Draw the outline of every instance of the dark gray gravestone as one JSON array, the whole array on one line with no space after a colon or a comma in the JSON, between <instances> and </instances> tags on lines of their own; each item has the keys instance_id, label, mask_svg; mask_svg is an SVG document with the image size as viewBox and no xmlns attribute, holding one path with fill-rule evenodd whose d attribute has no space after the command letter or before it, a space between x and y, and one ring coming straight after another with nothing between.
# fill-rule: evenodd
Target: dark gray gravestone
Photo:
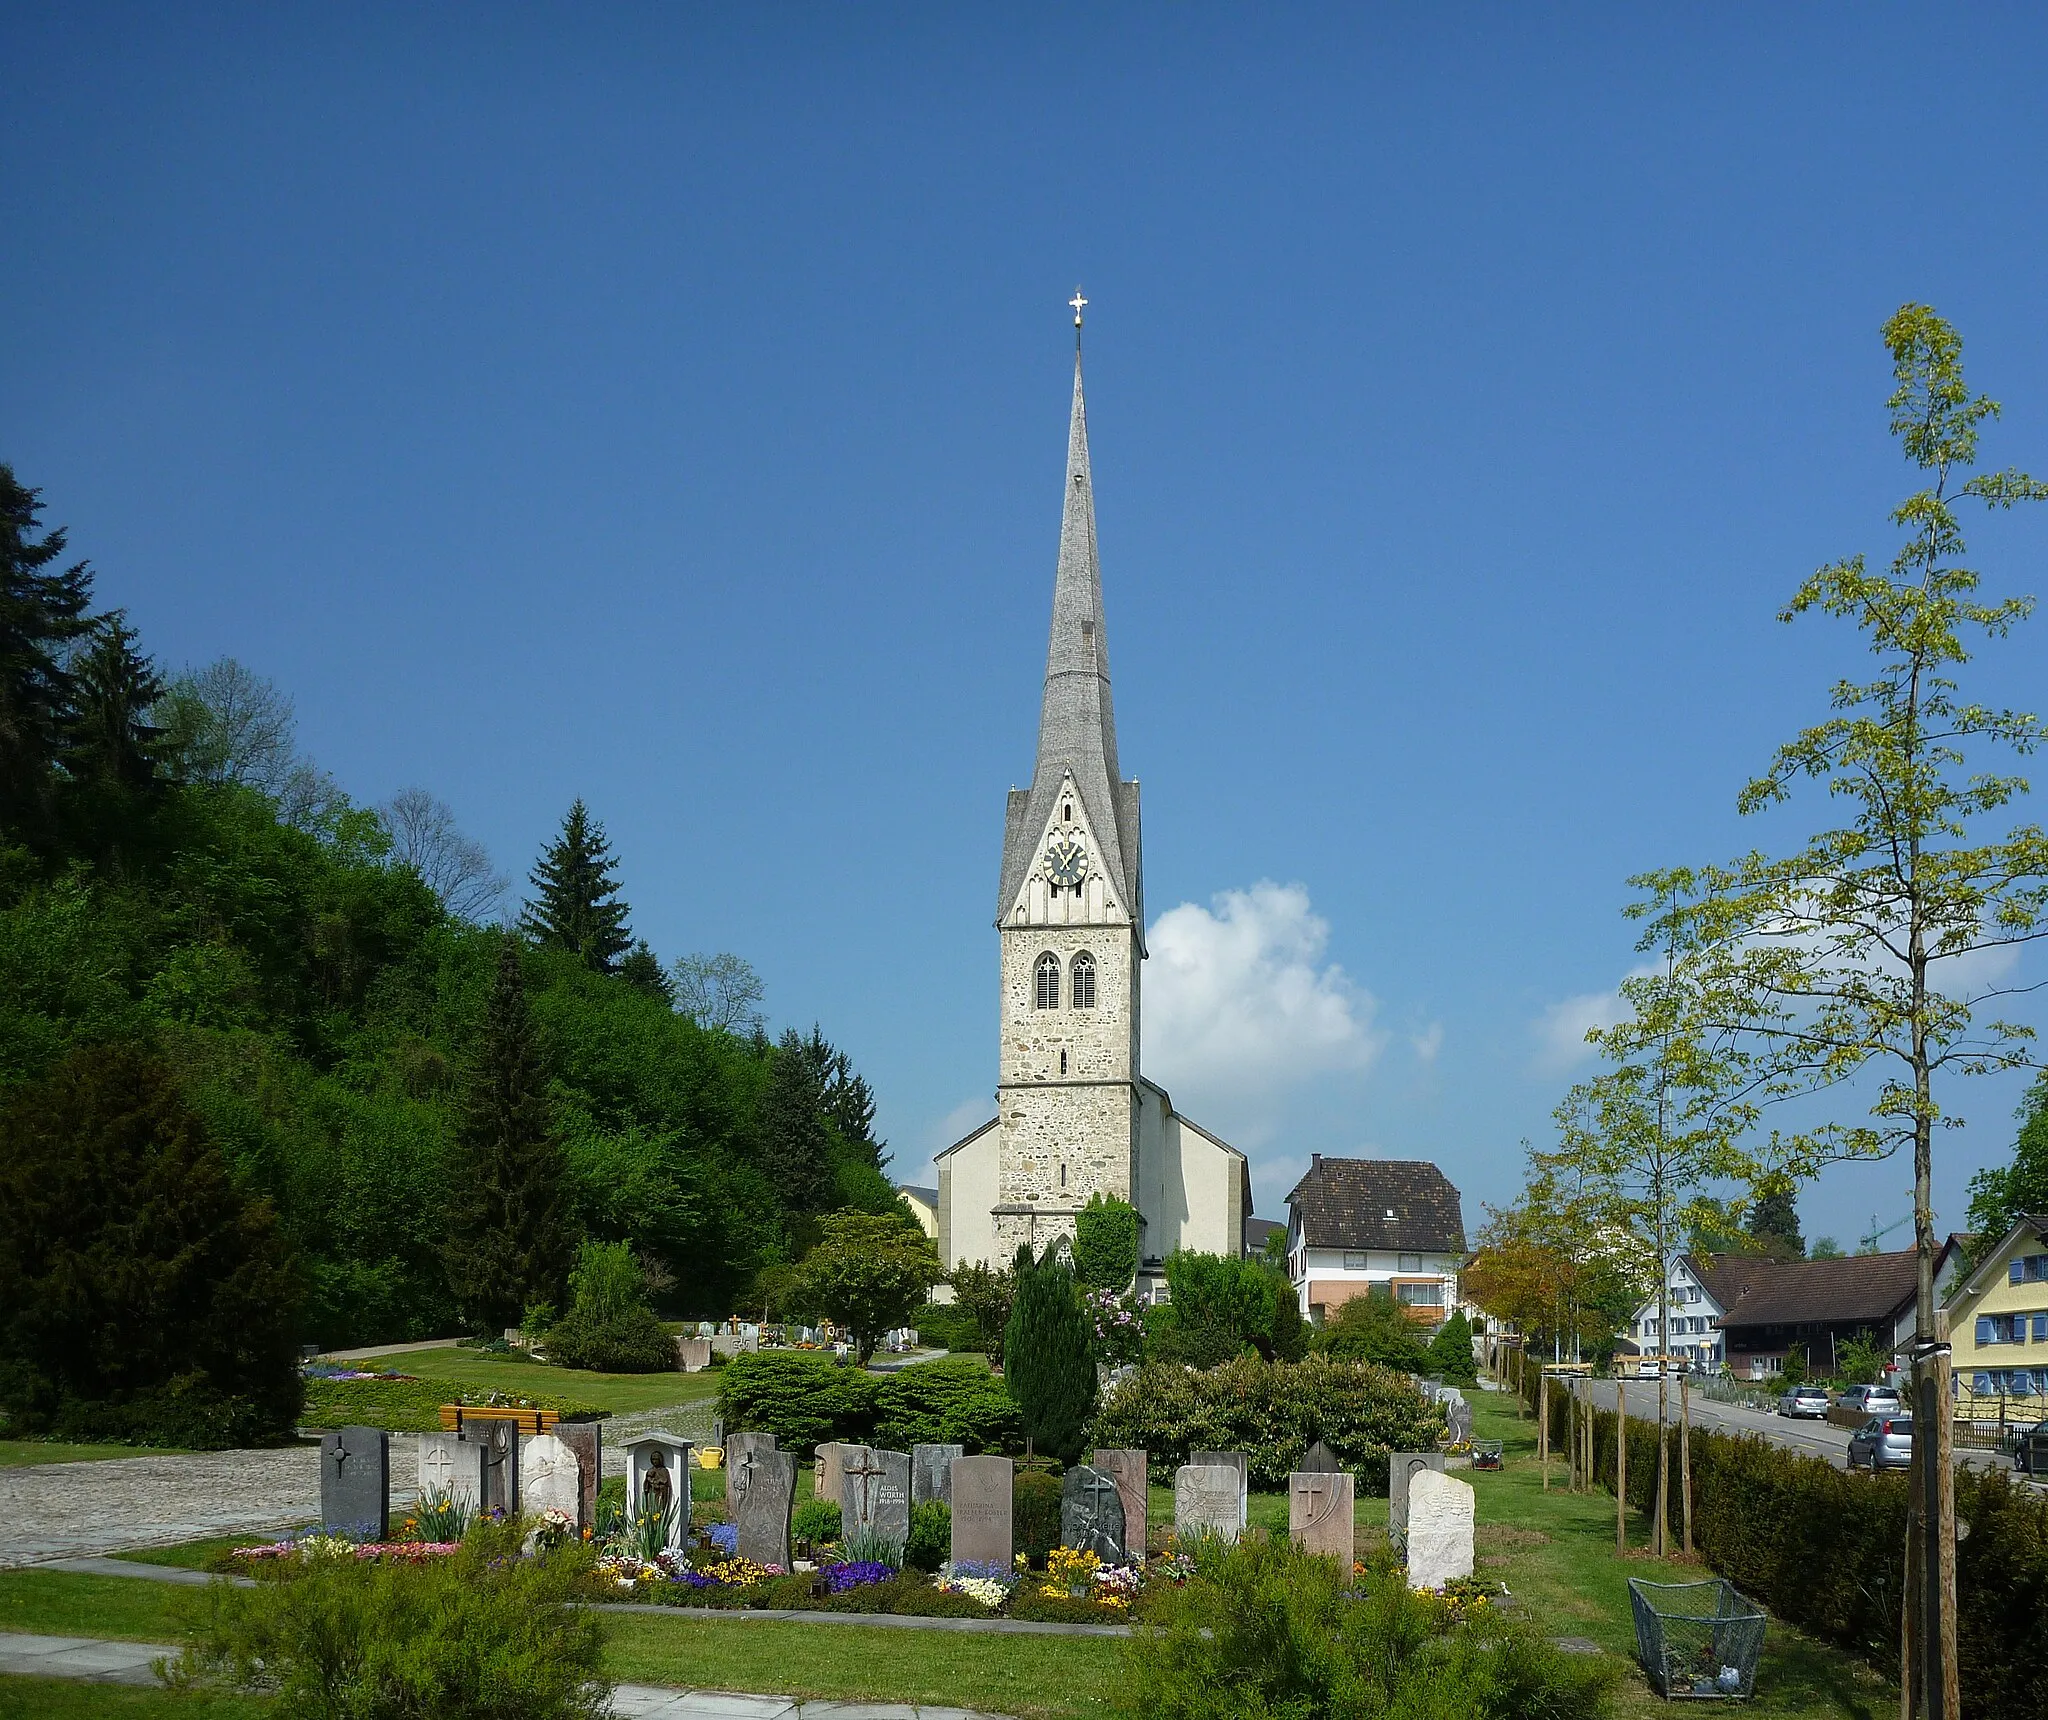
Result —
<instances>
[{"instance_id":1,"label":"dark gray gravestone","mask_svg":"<svg viewBox=\"0 0 2048 1720\"><path fill-rule=\"evenodd\" d=\"M389 1537L389 1435L385 1431L364 1426L349 1426L323 1436L321 1448L321 1522L328 1533L381 1542Z\"/></svg>"},{"instance_id":2,"label":"dark gray gravestone","mask_svg":"<svg viewBox=\"0 0 2048 1720\"><path fill-rule=\"evenodd\" d=\"M1447 1412L1447 1424L1451 1442L1455 1444L1470 1442L1473 1431L1473 1410L1469 1403L1461 1399L1449 1405Z\"/></svg>"},{"instance_id":3,"label":"dark gray gravestone","mask_svg":"<svg viewBox=\"0 0 2048 1720\"><path fill-rule=\"evenodd\" d=\"M1067 1470L1062 1487L1061 1520L1061 1545L1092 1552L1106 1564L1121 1564L1125 1558L1125 1512L1115 1476L1089 1465L1077 1465Z\"/></svg>"},{"instance_id":4,"label":"dark gray gravestone","mask_svg":"<svg viewBox=\"0 0 2048 1720\"><path fill-rule=\"evenodd\" d=\"M734 1514L736 1507L734 1478L738 1464L746 1453L777 1449L776 1436L771 1433L737 1431L727 1435L723 1442L724 1461L726 1477L726 1502L729 1515Z\"/></svg>"},{"instance_id":5,"label":"dark gray gravestone","mask_svg":"<svg viewBox=\"0 0 2048 1720\"><path fill-rule=\"evenodd\" d=\"M468 1423L466 1429L472 1437L480 1437L486 1448L485 1469L485 1509L503 1512L509 1518L519 1512L519 1434L516 1424L509 1420L494 1419L489 1421Z\"/></svg>"},{"instance_id":6,"label":"dark gray gravestone","mask_svg":"<svg viewBox=\"0 0 2048 1720\"><path fill-rule=\"evenodd\" d=\"M853 1448L853 1458L844 1467L841 1498L843 1534L848 1535L864 1531L898 1543L908 1540L911 1497L911 1462L909 1454L868 1448Z\"/></svg>"},{"instance_id":7,"label":"dark gray gravestone","mask_svg":"<svg viewBox=\"0 0 2048 1720\"><path fill-rule=\"evenodd\" d=\"M1326 1443L1318 1439L1307 1450L1296 1473L1320 1474L1341 1473L1345 1467Z\"/></svg>"},{"instance_id":8,"label":"dark gray gravestone","mask_svg":"<svg viewBox=\"0 0 2048 1720\"><path fill-rule=\"evenodd\" d=\"M1189 1465L1195 1467L1233 1466L1237 1472L1239 1485L1239 1528L1245 1527L1248 1521L1248 1459L1243 1451L1224 1451L1199 1450L1190 1452Z\"/></svg>"},{"instance_id":9,"label":"dark gray gravestone","mask_svg":"<svg viewBox=\"0 0 2048 1720\"><path fill-rule=\"evenodd\" d=\"M773 1565L786 1571L791 1567L790 1531L796 1486L797 1465L795 1456L763 1445L741 1451L737 1468L729 1473L738 1556L762 1567Z\"/></svg>"},{"instance_id":10,"label":"dark gray gravestone","mask_svg":"<svg viewBox=\"0 0 2048 1720\"><path fill-rule=\"evenodd\" d=\"M1446 1459L1442 1451L1430 1452L1392 1452L1389 1457L1389 1513L1388 1530L1390 1538L1400 1542L1406 1536L1409 1482L1416 1473L1426 1470L1441 1474L1446 1470Z\"/></svg>"},{"instance_id":11,"label":"dark gray gravestone","mask_svg":"<svg viewBox=\"0 0 2048 1720\"><path fill-rule=\"evenodd\" d=\"M1124 1546L1127 1561L1142 1565L1145 1559L1149 1525L1148 1454L1140 1448L1098 1448L1092 1454L1092 1466L1116 1479L1124 1514Z\"/></svg>"},{"instance_id":12,"label":"dark gray gravestone","mask_svg":"<svg viewBox=\"0 0 2048 1720\"><path fill-rule=\"evenodd\" d=\"M557 1423L552 1431L575 1455L579 1473L579 1497L578 1520L579 1528L594 1528L596 1523L596 1500L602 1477L602 1445L601 1422L565 1422Z\"/></svg>"},{"instance_id":13,"label":"dark gray gravestone","mask_svg":"<svg viewBox=\"0 0 2048 1720\"><path fill-rule=\"evenodd\" d=\"M968 1562L993 1565L1006 1573L1011 1570L1013 1557L1013 1464L1008 1457L982 1456L957 1458L952 1467L952 1494L951 1559L956 1565Z\"/></svg>"},{"instance_id":14,"label":"dark gray gravestone","mask_svg":"<svg viewBox=\"0 0 2048 1720\"><path fill-rule=\"evenodd\" d=\"M951 1502L951 1465L953 1460L965 1455L963 1446L958 1444L917 1444L912 1447L912 1503Z\"/></svg>"}]
</instances>

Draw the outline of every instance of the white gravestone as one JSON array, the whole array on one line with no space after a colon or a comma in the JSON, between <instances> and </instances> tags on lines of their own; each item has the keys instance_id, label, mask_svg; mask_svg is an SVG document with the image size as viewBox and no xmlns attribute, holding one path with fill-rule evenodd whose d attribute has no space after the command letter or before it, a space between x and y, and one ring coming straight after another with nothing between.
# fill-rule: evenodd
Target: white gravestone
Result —
<instances>
[{"instance_id":1,"label":"white gravestone","mask_svg":"<svg viewBox=\"0 0 2048 1720\"><path fill-rule=\"evenodd\" d=\"M1192 1450L1189 1459L1190 1466L1200 1467L1229 1465L1235 1468L1238 1477L1239 1499L1239 1526L1241 1530L1248 1522L1248 1459L1246 1453L1239 1451Z\"/></svg>"},{"instance_id":2,"label":"white gravestone","mask_svg":"<svg viewBox=\"0 0 2048 1720\"><path fill-rule=\"evenodd\" d=\"M1392 1452L1389 1456L1389 1503L1388 1534L1397 1544L1405 1533L1407 1506L1412 1478L1419 1473L1429 1471L1442 1474L1446 1467L1446 1456L1440 1451L1425 1452Z\"/></svg>"},{"instance_id":3,"label":"white gravestone","mask_svg":"<svg viewBox=\"0 0 2048 1720\"><path fill-rule=\"evenodd\" d=\"M627 1514L636 1519L644 1512L662 1511L667 1521L666 1546L679 1549L687 1539L691 1509L691 1443L671 1434L656 1431L626 1443Z\"/></svg>"},{"instance_id":4,"label":"white gravestone","mask_svg":"<svg viewBox=\"0 0 2048 1720\"><path fill-rule=\"evenodd\" d=\"M567 1443L549 1432L525 1441L520 1452L520 1491L522 1512L536 1518L552 1510L561 1512L572 1528L579 1522L581 1475L576 1454ZM687 1469L682 1477L687 1487Z\"/></svg>"},{"instance_id":5,"label":"white gravestone","mask_svg":"<svg viewBox=\"0 0 2048 1720\"><path fill-rule=\"evenodd\" d=\"M1413 1589L1439 1589L1452 1580L1473 1575L1476 1510L1476 1495L1473 1487L1457 1478L1425 1469L1412 1475L1409 1482L1407 1524L1408 1585Z\"/></svg>"},{"instance_id":6,"label":"white gravestone","mask_svg":"<svg viewBox=\"0 0 2048 1720\"><path fill-rule=\"evenodd\" d=\"M452 1432L420 1434L418 1441L417 1474L422 1503L429 1492L473 1515L484 1509L486 1450L483 1443Z\"/></svg>"},{"instance_id":7,"label":"white gravestone","mask_svg":"<svg viewBox=\"0 0 2048 1720\"><path fill-rule=\"evenodd\" d=\"M1241 1527L1239 1475L1234 1466L1216 1465L1184 1465L1176 1471L1174 1487L1176 1536L1183 1538L1210 1533L1232 1543L1239 1539Z\"/></svg>"}]
</instances>

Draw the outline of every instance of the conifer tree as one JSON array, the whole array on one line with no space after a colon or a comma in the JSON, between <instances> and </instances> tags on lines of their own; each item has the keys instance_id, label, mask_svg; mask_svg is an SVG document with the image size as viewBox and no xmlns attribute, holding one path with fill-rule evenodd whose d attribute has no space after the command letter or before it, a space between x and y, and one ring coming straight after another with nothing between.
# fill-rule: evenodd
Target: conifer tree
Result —
<instances>
[{"instance_id":1,"label":"conifer tree","mask_svg":"<svg viewBox=\"0 0 2048 1720\"><path fill-rule=\"evenodd\" d=\"M1004 1336L1004 1367L1007 1392L1018 1405L1024 1429L1038 1451L1071 1463L1079 1454L1097 1392L1090 1331L1073 1273L1057 1256L1055 1244L1035 1263L1028 1247L1019 1247L1015 1263L1017 1290Z\"/></svg>"},{"instance_id":2,"label":"conifer tree","mask_svg":"<svg viewBox=\"0 0 2048 1720\"><path fill-rule=\"evenodd\" d=\"M672 980L647 942L638 939L618 964L617 972L628 984L673 1007L675 1000L675 990Z\"/></svg>"},{"instance_id":3,"label":"conifer tree","mask_svg":"<svg viewBox=\"0 0 2048 1720\"><path fill-rule=\"evenodd\" d=\"M73 695L72 678L63 664L67 646L87 631L92 580L84 561L60 571L53 568L64 552L65 532L58 528L36 537L40 493L19 484L11 467L0 463L0 824L25 833L40 829L47 819L55 765L61 751Z\"/></svg>"},{"instance_id":4,"label":"conifer tree","mask_svg":"<svg viewBox=\"0 0 2048 1720\"><path fill-rule=\"evenodd\" d=\"M549 845L529 877L537 892L522 917L521 928L541 945L570 951L595 972L612 973L633 941L627 927L628 907L618 897L618 885L612 874L617 859L609 849L603 827L591 820L580 797L565 817L560 836Z\"/></svg>"},{"instance_id":5,"label":"conifer tree","mask_svg":"<svg viewBox=\"0 0 2048 1720\"><path fill-rule=\"evenodd\" d=\"M137 649L138 637L119 609L95 621L88 646L73 663L74 706L68 728L65 764L71 775L83 782L129 792L145 792L158 784L166 752L166 730L150 721L152 710L168 691L151 660Z\"/></svg>"},{"instance_id":6,"label":"conifer tree","mask_svg":"<svg viewBox=\"0 0 2048 1720\"><path fill-rule=\"evenodd\" d=\"M1745 1225L1746 1234L1767 1253L1778 1258L1797 1260L1805 1257L1806 1248L1798 1217L1795 1195L1791 1187L1773 1185L1759 1193L1751 1206Z\"/></svg>"},{"instance_id":7,"label":"conifer tree","mask_svg":"<svg viewBox=\"0 0 2048 1720\"><path fill-rule=\"evenodd\" d=\"M559 1302L573 1251L566 1159L553 1123L522 976L519 940L503 936L457 1129L450 1230L443 1254L451 1288L464 1311L488 1330L514 1322L529 1302Z\"/></svg>"},{"instance_id":8,"label":"conifer tree","mask_svg":"<svg viewBox=\"0 0 2048 1720\"><path fill-rule=\"evenodd\" d=\"M789 1028L771 1054L768 1082L762 1096L759 1123L762 1168L778 1192L785 1213L813 1213L826 1205L833 1181L817 1066L802 1038Z\"/></svg>"}]
</instances>

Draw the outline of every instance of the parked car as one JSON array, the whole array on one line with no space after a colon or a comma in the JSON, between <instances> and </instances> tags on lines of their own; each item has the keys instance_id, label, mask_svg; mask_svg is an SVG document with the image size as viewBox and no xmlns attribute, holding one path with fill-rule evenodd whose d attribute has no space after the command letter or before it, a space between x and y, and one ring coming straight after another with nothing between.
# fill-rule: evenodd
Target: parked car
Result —
<instances>
[{"instance_id":1,"label":"parked car","mask_svg":"<svg viewBox=\"0 0 2048 1720\"><path fill-rule=\"evenodd\" d=\"M1913 1422L1910 1416L1895 1414L1872 1417L1855 1430L1850 1437L1847 1454L1847 1465L1851 1470L1866 1466L1874 1472L1892 1468L1903 1469L1910 1466L1913 1443Z\"/></svg>"},{"instance_id":2,"label":"parked car","mask_svg":"<svg viewBox=\"0 0 2048 1720\"><path fill-rule=\"evenodd\" d=\"M1780 1397L1777 1412L1781 1417L1825 1419L1830 1406L1829 1396L1824 1387L1810 1384L1791 1387Z\"/></svg>"},{"instance_id":3,"label":"parked car","mask_svg":"<svg viewBox=\"0 0 2048 1720\"><path fill-rule=\"evenodd\" d=\"M1893 1386L1879 1385L1855 1385L1844 1390L1836 1401L1838 1407L1859 1411L1866 1415L1879 1416L1901 1410L1903 1406L1899 1392Z\"/></svg>"},{"instance_id":4,"label":"parked car","mask_svg":"<svg viewBox=\"0 0 2048 1720\"><path fill-rule=\"evenodd\" d=\"M2043 1420L2030 1429L2020 1432L2015 1450L2015 1470L2039 1478L2048 1472L2048 1420Z\"/></svg>"}]
</instances>

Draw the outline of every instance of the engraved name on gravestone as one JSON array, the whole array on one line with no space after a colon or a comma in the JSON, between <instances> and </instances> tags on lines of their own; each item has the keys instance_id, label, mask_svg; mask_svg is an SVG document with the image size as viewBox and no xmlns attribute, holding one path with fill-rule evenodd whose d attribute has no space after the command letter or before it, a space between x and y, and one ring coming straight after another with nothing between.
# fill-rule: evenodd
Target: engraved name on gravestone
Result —
<instances>
[{"instance_id":1,"label":"engraved name on gravestone","mask_svg":"<svg viewBox=\"0 0 2048 1720\"><path fill-rule=\"evenodd\" d=\"M482 1442L457 1433L442 1432L419 1435L417 1464L418 1484L423 1504L428 1494L473 1514L483 1509L486 1449Z\"/></svg>"},{"instance_id":2,"label":"engraved name on gravestone","mask_svg":"<svg viewBox=\"0 0 2048 1720\"><path fill-rule=\"evenodd\" d=\"M786 1571L791 1567L790 1533L798 1467L795 1456L766 1446L745 1450L731 1479L738 1556L760 1566L777 1566Z\"/></svg>"},{"instance_id":3,"label":"engraved name on gravestone","mask_svg":"<svg viewBox=\"0 0 2048 1720\"><path fill-rule=\"evenodd\" d=\"M856 1459L845 1469L841 1499L844 1533L867 1532L891 1541L902 1541L908 1537L911 1499L911 1459L907 1453L856 1447Z\"/></svg>"},{"instance_id":4,"label":"engraved name on gravestone","mask_svg":"<svg viewBox=\"0 0 2048 1720\"><path fill-rule=\"evenodd\" d=\"M597 1493L602 1481L602 1445L601 1422L559 1422L552 1431L574 1454L578 1469L579 1492L577 1518L579 1528L595 1528Z\"/></svg>"},{"instance_id":5,"label":"engraved name on gravestone","mask_svg":"<svg viewBox=\"0 0 2048 1720\"><path fill-rule=\"evenodd\" d=\"M688 1539L691 1504L690 1476L692 1447L690 1443L665 1432L650 1432L626 1443L627 1514L630 1521L659 1514L664 1526L664 1546L679 1549Z\"/></svg>"},{"instance_id":6,"label":"engraved name on gravestone","mask_svg":"<svg viewBox=\"0 0 2048 1720\"><path fill-rule=\"evenodd\" d=\"M1344 1466L1330 1447L1320 1439L1309 1447L1300 1464L1297 1473L1334 1473L1343 1470Z\"/></svg>"},{"instance_id":7,"label":"engraved name on gravestone","mask_svg":"<svg viewBox=\"0 0 2048 1720\"><path fill-rule=\"evenodd\" d=\"M1091 1453L1094 1467L1112 1476L1117 1484L1124 1513L1124 1541L1126 1558L1132 1562L1143 1563L1149 1524L1148 1477L1148 1454L1140 1448L1102 1448Z\"/></svg>"},{"instance_id":8,"label":"engraved name on gravestone","mask_svg":"<svg viewBox=\"0 0 2048 1720\"><path fill-rule=\"evenodd\" d=\"M1189 1463L1196 1467L1230 1465L1236 1468L1239 1480L1239 1527L1243 1528L1248 1520L1248 1459L1243 1451L1217 1451L1197 1450L1190 1453Z\"/></svg>"},{"instance_id":9,"label":"engraved name on gravestone","mask_svg":"<svg viewBox=\"0 0 2048 1720\"><path fill-rule=\"evenodd\" d=\"M1067 1471L1062 1484L1061 1545L1091 1552L1106 1564L1121 1564L1125 1555L1125 1526L1123 1502L1114 1475L1089 1465L1077 1465Z\"/></svg>"},{"instance_id":10,"label":"engraved name on gravestone","mask_svg":"<svg viewBox=\"0 0 2048 1720\"><path fill-rule=\"evenodd\" d=\"M1216 1465L1184 1465L1175 1472L1175 1535L1184 1537L1211 1533L1234 1543L1241 1531L1239 1474L1234 1466Z\"/></svg>"},{"instance_id":11,"label":"engraved name on gravestone","mask_svg":"<svg viewBox=\"0 0 2048 1720\"><path fill-rule=\"evenodd\" d=\"M323 1527L329 1531L383 1541L389 1536L389 1434L381 1430L364 1426L349 1426L323 1436L321 1447L321 1506Z\"/></svg>"},{"instance_id":12,"label":"engraved name on gravestone","mask_svg":"<svg viewBox=\"0 0 2048 1720\"><path fill-rule=\"evenodd\" d=\"M912 1502L918 1504L937 1501L950 1503L950 1476L952 1461L964 1455L964 1446L957 1444L917 1444L912 1447Z\"/></svg>"},{"instance_id":13,"label":"engraved name on gravestone","mask_svg":"<svg viewBox=\"0 0 2048 1720\"><path fill-rule=\"evenodd\" d=\"M777 1450L776 1436L769 1433L747 1432L733 1432L722 1440L726 1479L726 1503L729 1516L734 1512L734 1472L740 1460L748 1451ZM818 1495L822 1497L835 1497L835 1495Z\"/></svg>"},{"instance_id":14,"label":"engraved name on gravestone","mask_svg":"<svg viewBox=\"0 0 2048 1720\"><path fill-rule=\"evenodd\" d=\"M571 1526L578 1522L581 1490L580 1474L575 1454L564 1441L552 1433L544 1433L525 1441L520 1455L520 1493L523 1512L538 1517L552 1511L561 1513Z\"/></svg>"},{"instance_id":15,"label":"engraved name on gravestone","mask_svg":"<svg viewBox=\"0 0 2048 1720\"><path fill-rule=\"evenodd\" d=\"M1013 1562L1013 1466L1010 1458L997 1456L959 1457L952 1466L951 1560L956 1564L971 1562L994 1564L1007 1573Z\"/></svg>"},{"instance_id":16,"label":"engraved name on gravestone","mask_svg":"<svg viewBox=\"0 0 2048 1720\"><path fill-rule=\"evenodd\" d=\"M1336 1558L1344 1572L1350 1573L1355 1556L1355 1500L1354 1477L1343 1471L1298 1471L1289 1476L1289 1534L1303 1550Z\"/></svg>"},{"instance_id":17,"label":"engraved name on gravestone","mask_svg":"<svg viewBox=\"0 0 2048 1720\"><path fill-rule=\"evenodd\" d=\"M1412 1477L1425 1471L1442 1474L1447 1466L1443 1452L1392 1452L1389 1458L1389 1537L1398 1541L1405 1535L1409 1492Z\"/></svg>"},{"instance_id":18,"label":"engraved name on gravestone","mask_svg":"<svg viewBox=\"0 0 2048 1720\"><path fill-rule=\"evenodd\" d=\"M1437 1589L1456 1579L1473 1575L1476 1510L1476 1490L1463 1480L1436 1472L1417 1472L1412 1478L1409 1489L1406 1537L1409 1587L1416 1589Z\"/></svg>"},{"instance_id":19,"label":"engraved name on gravestone","mask_svg":"<svg viewBox=\"0 0 2048 1720\"><path fill-rule=\"evenodd\" d=\"M848 1442L823 1442L815 1447L813 1497L843 1504L843 1484L847 1468L858 1461L868 1448Z\"/></svg>"}]
</instances>

